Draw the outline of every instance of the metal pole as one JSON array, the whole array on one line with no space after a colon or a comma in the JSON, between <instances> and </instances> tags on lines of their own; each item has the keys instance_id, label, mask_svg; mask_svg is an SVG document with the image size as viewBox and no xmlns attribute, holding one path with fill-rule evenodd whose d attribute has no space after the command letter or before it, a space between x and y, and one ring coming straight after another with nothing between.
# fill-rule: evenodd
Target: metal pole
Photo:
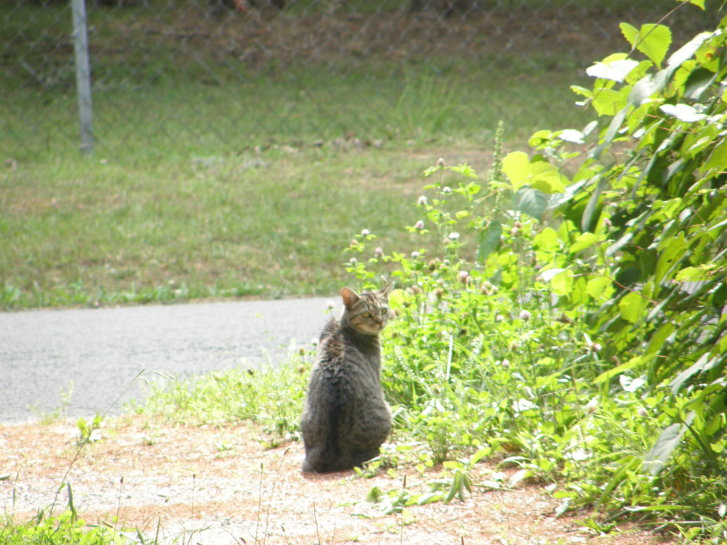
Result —
<instances>
[{"instance_id":1,"label":"metal pole","mask_svg":"<svg viewBox=\"0 0 727 545\"><path fill-rule=\"evenodd\" d=\"M77 92L79 112L81 143L80 149L88 154L93 148L92 105L92 101L88 47L85 0L71 0L73 20L73 35L75 58Z\"/></svg>"}]
</instances>

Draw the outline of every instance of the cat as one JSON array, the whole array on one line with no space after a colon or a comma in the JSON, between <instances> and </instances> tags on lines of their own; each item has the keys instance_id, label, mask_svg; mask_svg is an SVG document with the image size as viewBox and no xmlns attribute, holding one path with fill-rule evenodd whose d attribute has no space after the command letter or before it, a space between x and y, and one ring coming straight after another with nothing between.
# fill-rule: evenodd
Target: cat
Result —
<instances>
[{"instance_id":1,"label":"cat","mask_svg":"<svg viewBox=\"0 0 727 545\"><path fill-rule=\"evenodd\" d=\"M340 320L330 319L321 333L316 362L311 373L305 405L301 419L301 428L305 449L305 458L302 468L304 472L325 473L352 469L377 456L381 445L388 437L392 429L390 409L384 398L380 382L381 352L379 336L390 316L388 297L392 284L378 291L359 294L348 288L341 289L344 311Z\"/></svg>"}]
</instances>

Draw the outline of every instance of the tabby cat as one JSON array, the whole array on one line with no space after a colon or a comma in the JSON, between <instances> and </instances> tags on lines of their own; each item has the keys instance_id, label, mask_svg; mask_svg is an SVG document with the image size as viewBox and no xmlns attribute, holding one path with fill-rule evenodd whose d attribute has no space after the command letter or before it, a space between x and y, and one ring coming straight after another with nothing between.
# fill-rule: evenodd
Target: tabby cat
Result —
<instances>
[{"instance_id":1,"label":"tabby cat","mask_svg":"<svg viewBox=\"0 0 727 545\"><path fill-rule=\"evenodd\" d=\"M323 473L352 469L377 456L381 445L391 432L391 413L384 399L380 383L381 353L379 335L389 318L388 295L392 286L388 285L382 290L357 294L349 288L341 289L344 311L340 320L331 319L321 333L316 363L311 374L306 401L301 421L301 427L305 448L303 471Z\"/></svg>"}]
</instances>

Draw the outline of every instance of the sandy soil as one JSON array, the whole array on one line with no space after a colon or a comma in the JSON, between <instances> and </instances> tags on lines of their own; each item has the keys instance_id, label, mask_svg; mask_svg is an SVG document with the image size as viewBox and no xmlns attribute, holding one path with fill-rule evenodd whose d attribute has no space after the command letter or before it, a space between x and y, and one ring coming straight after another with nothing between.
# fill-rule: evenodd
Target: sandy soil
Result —
<instances>
[{"instance_id":1,"label":"sandy soil","mask_svg":"<svg viewBox=\"0 0 727 545\"><path fill-rule=\"evenodd\" d=\"M462 501L407 507L404 513L384 514L380 505L365 500L374 485L384 491L401 489L403 482L412 493L429 491L428 483L440 475L436 468L421 474L412 467L379 473L371 479L357 478L352 471L323 476L302 474L299 468L304 455L299 441L274 448L266 448L264 435L252 425L238 425L219 428L159 426L137 416L113 421L100 430L99 439L79 451L77 446L78 428L72 423L0 425L0 510L20 521L29 518L41 508L58 514L68 508L68 482L78 514L88 523L105 523L117 529L136 528L159 543L185 543L205 545L319 543L323 544L370 543L540 545L592 544L597 545L652 545L670 542L639 529L624 529L619 533L599 536L578 526L576 518L554 516L558 503L542 488L527 485L511 490L476 489ZM494 468L482 463L476 470L475 483L491 478Z\"/></svg>"}]
</instances>

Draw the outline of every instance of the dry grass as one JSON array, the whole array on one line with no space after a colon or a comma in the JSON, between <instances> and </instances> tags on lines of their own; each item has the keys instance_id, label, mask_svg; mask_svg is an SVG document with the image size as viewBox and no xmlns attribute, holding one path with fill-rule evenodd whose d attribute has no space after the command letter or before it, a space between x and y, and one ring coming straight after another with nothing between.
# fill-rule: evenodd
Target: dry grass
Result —
<instances>
[{"instance_id":1,"label":"dry grass","mask_svg":"<svg viewBox=\"0 0 727 545\"><path fill-rule=\"evenodd\" d=\"M463 501L406 508L404 513L385 515L365 498L374 485L385 491L400 488L406 476L406 486L414 491L424 491L440 471L435 468L421 474L410 466L363 480L349 471L325 476L301 474L302 445L296 441L271 450L264 447L260 430L248 424L222 427L158 427L139 417L118 420L103 428L101 440L87 446L68 474L79 516L89 523L101 522L117 528L139 528L149 539L168 542L222 545L237 543L289 544L294 543L393 543L492 543L514 545L533 545L585 543L601 545L651 545L668 542L640 529L622 529L621 533L597 536L581 528L573 517L556 518L554 511L558 504L539 486L523 486L509 491L477 489ZM33 515L38 508L48 508L76 452L77 429L69 423L0 425L0 472L8 477L0 482L0 508L20 521ZM62 511L69 501L64 487L54 512ZM495 469L482 463L476 470L482 480Z\"/></svg>"}]
</instances>

